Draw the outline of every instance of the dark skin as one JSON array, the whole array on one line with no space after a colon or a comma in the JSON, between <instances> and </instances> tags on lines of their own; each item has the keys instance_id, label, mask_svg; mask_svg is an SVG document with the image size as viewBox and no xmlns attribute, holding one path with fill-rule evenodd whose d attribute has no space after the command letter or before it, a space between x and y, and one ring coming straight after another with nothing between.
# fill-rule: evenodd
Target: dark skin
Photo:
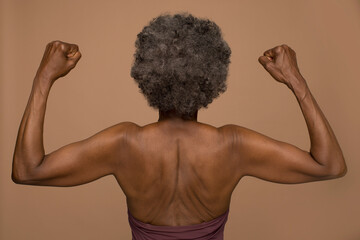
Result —
<instances>
[{"instance_id":1,"label":"dark skin","mask_svg":"<svg viewBox=\"0 0 360 240\"><path fill-rule=\"evenodd\" d=\"M258 60L276 81L284 84L294 93L305 119L308 128L311 145L310 151L306 151L288 143L276 140L254 131L237 125L226 125L218 128L197 121L197 112L188 116L179 116L175 111L159 112L159 121L145 126L139 126L130 122L122 122L106 129L86 139L66 145L53 152L45 154L43 143L43 128L47 99L54 82L74 68L82 55L76 45L55 41L48 44L33 83L32 89L19 130L14 153L12 178L14 182L21 184L52 186L73 186L85 184L107 175L113 175L126 196L128 207L133 216L141 221L155 225L168 225L172 226L196 224L211 220L224 213L229 207L232 192L242 177L251 176L273 182L286 184L303 183L338 178L346 174L346 165L341 149L329 124L310 91L298 68L295 53L288 45L277 46L266 51Z\"/></svg>"}]
</instances>

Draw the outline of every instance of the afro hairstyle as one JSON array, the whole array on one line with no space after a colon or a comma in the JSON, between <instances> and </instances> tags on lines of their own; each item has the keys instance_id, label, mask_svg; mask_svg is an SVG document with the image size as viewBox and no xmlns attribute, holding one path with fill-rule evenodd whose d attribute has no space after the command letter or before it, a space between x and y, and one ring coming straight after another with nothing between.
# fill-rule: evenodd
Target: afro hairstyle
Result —
<instances>
[{"instance_id":1,"label":"afro hairstyle","mask_svg":"<svg viewBox=\"0 0 360 240\"><path fill-rule=\"evenodd\" d=\"M213 100L226 90L226 81L230 60L231 50L228 45L224 40L220 29L214 22L207 19L200 19L188 13L179 13L173 15L167 14L163 14L155 18L146 26L142 30L137 36L135 44L136 50L134 56L134 61L131 70L131 76L135 81L151 107L164 111L174 111L183 116L192 114L203 107L206 108Z\"/></svg>"}]
</instances>

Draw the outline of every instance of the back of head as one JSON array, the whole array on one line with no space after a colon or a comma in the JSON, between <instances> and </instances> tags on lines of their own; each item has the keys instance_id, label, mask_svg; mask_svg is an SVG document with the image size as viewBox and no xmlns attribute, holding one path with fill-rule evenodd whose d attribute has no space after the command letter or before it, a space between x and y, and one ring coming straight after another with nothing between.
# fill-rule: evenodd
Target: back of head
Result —
<instances>
[{"instance_id":1,"label":"back of head","mask_svg":"<svg viewBox=\"0 0 360 240\"><path fill-rule=\"evenodd\" d=\"M223 40L220 28L213 22L207 19L200 19L195 17L190 14L183 14L167 15L169 14L156 17L137 35L136 45L135 59L131 71L131 75L135 80L148 101L149 105L162 111L174 111L181 115L188 115L193 113L203 107L207 107L213 100L226 90L226 81L230 59L231 51L227 43Z\"/></svg>"}]
</instances>

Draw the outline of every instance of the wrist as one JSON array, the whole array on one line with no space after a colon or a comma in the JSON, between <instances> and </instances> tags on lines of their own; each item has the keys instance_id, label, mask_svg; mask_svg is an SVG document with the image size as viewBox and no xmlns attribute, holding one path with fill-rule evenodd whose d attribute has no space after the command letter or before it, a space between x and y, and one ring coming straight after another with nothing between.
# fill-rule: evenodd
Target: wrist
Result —
<instances>
[{"instance_id":1,"label":"wrist","mask_svg":"<svg viewBox=\"0 0 360 240\"><path fill-rule=\"evenodd\" d=\"M288 84L287 84L298 100L303 100L309 92L310 91L304 78L301 75L296 77L291 78L291 79Z\"/></svg>"},{"instance_id":2,"label":"wrist","mask_svg":"<svg viewBox=\"0 0 360 240\"><path fill-rule=\"evenodd\" d=\"M54 81L53 81L49 78L45 76L40 75L36 75L33 82L33 90L40 90L41 94L43 95L47 95L49 92L51 88Z\"/></svg>"}]
</instances>

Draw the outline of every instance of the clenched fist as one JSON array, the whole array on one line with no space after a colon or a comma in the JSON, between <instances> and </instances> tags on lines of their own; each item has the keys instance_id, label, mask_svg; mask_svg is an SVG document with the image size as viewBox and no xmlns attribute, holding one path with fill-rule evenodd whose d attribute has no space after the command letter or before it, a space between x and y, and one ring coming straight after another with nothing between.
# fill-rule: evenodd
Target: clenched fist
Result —
<instances>
[{"instance_id":1,"label":"clenched fist","mask_svg":"<svg viewBox=\"0 0 360 240\"><path fill-rule=\"evenodd\" d=\"M53 41L48 44L46 48L40 65L38 70L37 75L43 77L52 83L59 78L64 76L70 72L70 70L74 68L81 57L81 54L77 45L63 42L59 41Z\"/></svg>"},{"instance_id":2,"label":"clenched fist","mask_svg":"<svg viewBox=\"0 0 360 240\"><path fill-rule=\"evenodd\" d=\"M294 81L297 82L303 79L301 75L297 64L296 55L295 51L286 45L284 43L283 45L275 47L264 52L263 56L260 56L258 60L262 65L270 74L274 79L278 81L287 85L292 90L292 85Z\"/></svg>"}]
</instances>

